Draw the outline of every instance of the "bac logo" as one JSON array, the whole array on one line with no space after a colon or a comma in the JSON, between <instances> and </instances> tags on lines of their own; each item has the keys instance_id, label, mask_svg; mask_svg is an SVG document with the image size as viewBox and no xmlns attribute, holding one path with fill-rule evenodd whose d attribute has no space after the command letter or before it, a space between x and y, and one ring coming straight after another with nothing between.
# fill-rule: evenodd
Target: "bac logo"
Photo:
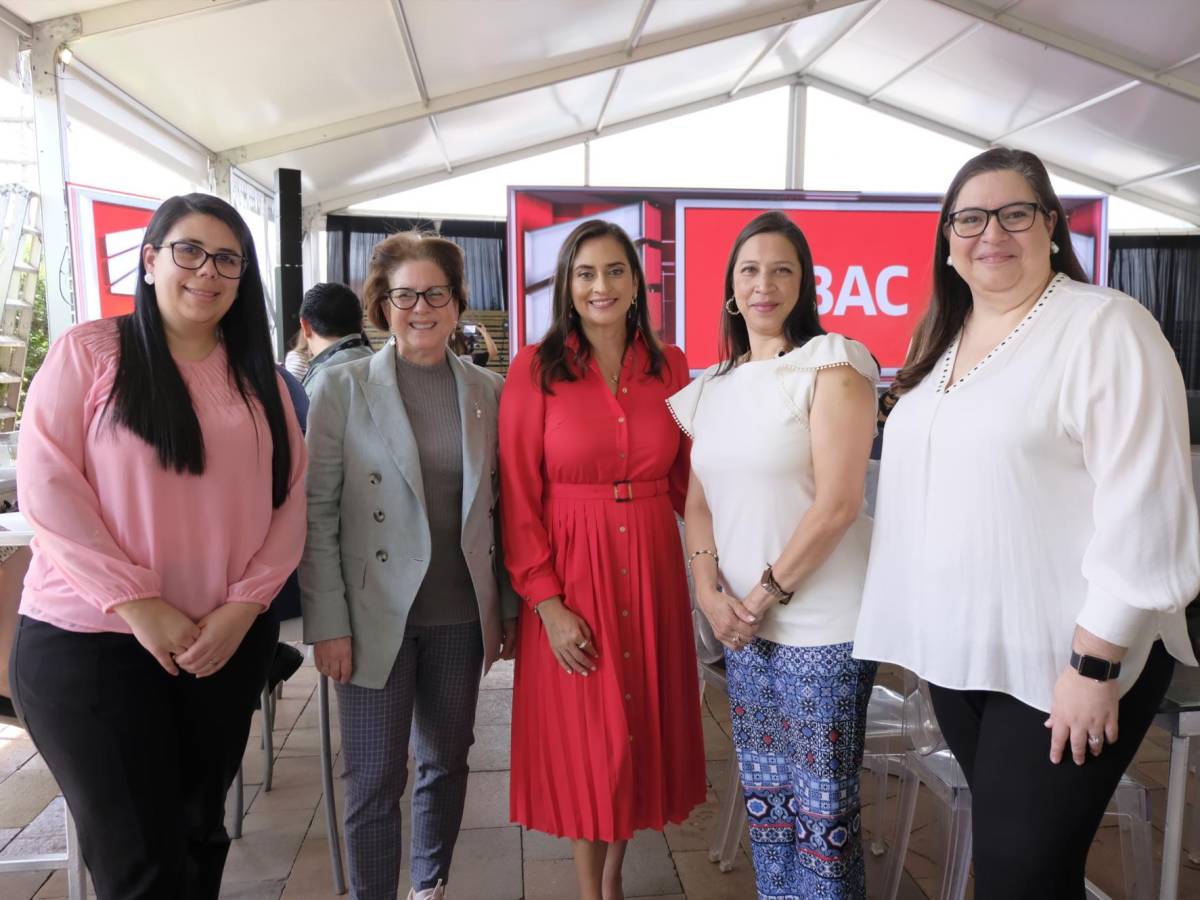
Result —
<instances>
[{"instance_id":1,"label":"bac logo","mask_svg":"<svg viewBox=\"0 0 1200 900\"><path fill-rule=\"evenodd\" d=\"M831 270L826 266L815 265L813 269L816 280L816 288L819 315L841 316L849 309L860 309L864 315L905 316L908 311L908 303L893 303L889 297L889 282L895 278L907 278L909 273L908 266L893 265L883 268L875 280L873 291L862 266L856 265L848 267L835 297L833 291L833 278Z\"/></svg>"}]
</instances>

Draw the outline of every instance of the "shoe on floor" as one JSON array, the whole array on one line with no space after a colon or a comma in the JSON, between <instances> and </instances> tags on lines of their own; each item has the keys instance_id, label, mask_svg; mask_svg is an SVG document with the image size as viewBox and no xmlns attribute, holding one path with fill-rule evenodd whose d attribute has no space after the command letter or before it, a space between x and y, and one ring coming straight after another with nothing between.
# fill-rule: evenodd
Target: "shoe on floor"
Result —
<instances>
[{"instance_id":1,"label":"shoe on floor","mask_svg":"<svg viewBox=\"0 0 1200 900\"><path fill-rule=\"evenodd\" d=\"M442 880L440 878L436 885L432 888L425 889L418 891L411 889L408 895L408 900L445 900L445 894Z\"/></svg>"},{"instance_id":2,"label":"shoe on floor","mask_svg":"<svg viewBox=\"0 0 1200 900\"><path fill-rule=\"evenodd\" d=\"M284 642L279 642L276 647L274 655L269 669L268 678L269 687L273 691L279 683L288 679L298 670L305 658L304 653L291 645Z\"/></svg>"}]
</instances>

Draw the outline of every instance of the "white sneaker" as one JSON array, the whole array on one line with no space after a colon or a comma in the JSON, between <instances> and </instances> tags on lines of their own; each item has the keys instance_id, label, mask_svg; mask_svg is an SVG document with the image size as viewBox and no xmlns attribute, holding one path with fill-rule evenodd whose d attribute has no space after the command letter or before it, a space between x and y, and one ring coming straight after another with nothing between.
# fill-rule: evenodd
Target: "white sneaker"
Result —
<instances>
[{"instance_id":1,"label":"white sneaker","mask_svg":"<svg viewBox=\"0 0 1200 900\"><path fill-rule=\"evenodd\" d=\"M440 878L438 882L433 888L424 889L418 892L411 888L408 896L408 900L445 900L445 893L442 880Z\"/></svg>"}]
</instances>

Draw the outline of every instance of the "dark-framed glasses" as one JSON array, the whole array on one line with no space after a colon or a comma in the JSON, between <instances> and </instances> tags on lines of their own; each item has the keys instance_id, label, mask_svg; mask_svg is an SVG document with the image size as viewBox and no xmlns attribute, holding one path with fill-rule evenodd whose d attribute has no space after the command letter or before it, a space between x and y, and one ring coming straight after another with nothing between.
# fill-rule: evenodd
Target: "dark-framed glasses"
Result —
<instances>
[{"instance_id":1,"label":"dark-framed glasses","mask_svg":"<svg viewBox=\"0 0 1200 900\"><path fill-rule=\"evenodd\" d=\"M189 270L200 270L210 258L213 259L217 274L228 279L238 279L243 275L248 264L247 257L225 251L211 253L196 244L186 241L176 241L168 244L160 245L155 249L171 248L173 262L181 268Z\"/></svg>"},{"instance_id":2,"label":"dark-framed glasses","mask_svg":"<svg viewBox=\"0 0 1200 900\"><path fill-rule=\"evenodd\" d=\"M437 285L422 291L417 291L410 288L395 288L388 291L386 295L390 303L399 310L409 310L414 308L422 296L431 308L440 308L446 306L453 296L453 289L448 285Z\"/></svg>"},{"instance_id":3,"label":"dark-framed glasses","mask_svg":"<svg viewBox=\"0 0 1200 900\"><path fill-rule=\"evenodd\" d=\"M947 219L955 234L961 238L975 237L983 233L987 228L990 218L994 216L1002 229L1010 233L1024 232L1032 228L1038 212L1046 213L1038 202L1015 202L995 209L967 208L956 211L948 215Z\"/></svg>"}]
</instances>

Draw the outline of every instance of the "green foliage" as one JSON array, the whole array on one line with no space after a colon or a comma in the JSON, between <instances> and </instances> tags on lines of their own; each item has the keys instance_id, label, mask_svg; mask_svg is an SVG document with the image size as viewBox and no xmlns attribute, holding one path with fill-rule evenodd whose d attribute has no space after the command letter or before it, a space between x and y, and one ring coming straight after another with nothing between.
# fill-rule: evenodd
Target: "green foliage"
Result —
<instances>
[{"instance_id":1,"label":"green foliage","mask_svg":"<svg viewBox=\"0 0 1200 900\"><path fill-rule=\"evenodd\" d=\"M27 342L27 351L24 372L24 388L27 389L33 377L41 366L49 347L49 341L46 308L46 290L45 271L44 267L39 273L35 293L32 323Z\"/></svg>"}]
</instances>

